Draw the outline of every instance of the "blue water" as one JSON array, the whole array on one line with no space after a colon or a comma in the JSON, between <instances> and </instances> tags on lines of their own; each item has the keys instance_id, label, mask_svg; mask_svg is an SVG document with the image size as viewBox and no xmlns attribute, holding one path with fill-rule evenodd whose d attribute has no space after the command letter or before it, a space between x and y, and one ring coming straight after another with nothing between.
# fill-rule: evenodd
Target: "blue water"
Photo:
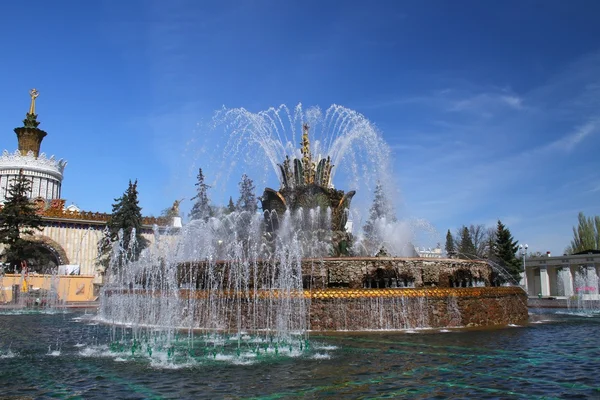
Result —
<instances>
[{"instance_id":1,"label":"blue water","mask_svg":"<svg viewBox=\"0 0 600 400\"><path fill-rule=\"evenodd\" d=\"M255 343L249 338L224 338L211 342L204 338L183 334L175 339L171 349L159 348L150 337L131 352L131 342L127 342L128 329L114 328L94 322L92 315L75 312L48 314L0 314L0 398L141 399L145 398L228 399L346 398L367 399L392 398L437 399L458 398L481 399L552 399L579 398L600 399L600 315L574 315L555 310L533 310L528 325L490 330L471 330L311 334L308 348L302 340L275 348L267 343ZM154 346L150 355L148 345ZM116 344L115 337L123 338Z\"/></svg>"}]
</instances>

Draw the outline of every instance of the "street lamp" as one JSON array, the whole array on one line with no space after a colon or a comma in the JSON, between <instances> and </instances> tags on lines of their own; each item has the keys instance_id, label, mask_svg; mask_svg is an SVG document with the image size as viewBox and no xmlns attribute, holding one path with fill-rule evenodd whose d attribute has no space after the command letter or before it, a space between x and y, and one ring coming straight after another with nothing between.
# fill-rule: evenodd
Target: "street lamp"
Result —
<instances>
[{"instance_id":1,"label":"street lamp","mask_svg":"<svg viewBox=\"0 0 600 400\"><path fill-rule=\"evenodd\" d=\"M521 253L523 265L523 284L526 292L528 292L526 265L526 257L528 246L527 244L523 245L524 244L520 244L519 246Z\"/></svg>"}]
</instances>

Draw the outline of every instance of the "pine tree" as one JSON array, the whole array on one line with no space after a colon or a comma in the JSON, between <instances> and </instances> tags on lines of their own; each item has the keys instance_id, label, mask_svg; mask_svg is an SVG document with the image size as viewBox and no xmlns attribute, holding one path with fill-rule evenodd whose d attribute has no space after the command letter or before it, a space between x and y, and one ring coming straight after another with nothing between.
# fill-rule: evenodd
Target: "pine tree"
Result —
<instances>
[{"instance_id":1,"label":"pine tree","mask_svg":"<svg viewBox=\"0 0 600 400\"><path fill-rule=\"evenodd\" d=\"M445 247L446 253L448 257L452 257L456 254L456 250L453 237L449 229L448 229L446 237L446 242Z\"/></svg>"},{"instance_id":2,"label":"pine tree","mask_svg":"<svg viewBox=\"0 0 600 400\"><path fill-rule=\"evenodd\" d=\"M518 241L514 240L508 228L499 220L497 225L496 236L496 241L494 247L494 261L506 270L514 280L518 282L520 279L520 272L523 271L521 263L516 255L518 250Z\"/></svg>"},{"instance_id":3,"label":"pine tree","mask_svg":"<svg viewBox=\"0 0 600 400\"><path fill-rule=\"evenodd\" d=\"M9 271L15 271L16 267L20 265L22 261L34 259L38 260L37 264L44 261L41 252L38 251L38 246L33 242L22 237L29 235L34 235L36 231L42 231L42 221L41 216L37 215L35 206L29 200L28 195L31 190L30 183L21 170L10 186L6 197L6 201L3 207L0 211L0 243L5 245L6 249L4 254L6 261L10 264Z\"/></svg>"},{"instance_id":4,"label":"pine tree","mask_svg":"<svg viewBox=\"0 0 600 400\"><path fill-rule=\"evenodd\" d=\"M236 212L236 208L231 196L230 197L229 202L227 208L227 213L229 214L234 212L235 210Z\"/></svg>"},{"instance_id":5,"label":"pine tree","mask_svg":"<svg viewBox=\"0 0 600 400\"><path fill-rule=\"evenodd\" d=\"M238 212L246 211L252 214L256 213L258 208L257 201L255 193L255 187L252 179L251 179L244 173L239 184L240 196L237 201L236 208Z\"/></svg>"},{"instance_id":6,"label":"pine tree","mask_svg":"<svg viewBox=\"0 0 600 400\"><path fill-rule=\"evenodd\" d=\"M380 241L376 229L377 220L384 218L390 222L395 222L396 220L393 209L384 192L383 185L379 182L378 182L375 189L373 202L369 214L369 218L363 228L366 239L374 244Z\"/></svg>"},{"instance_id":7,"label":"pine tree","mask_svg":"<svg viewBox=\"0 0 600 400\"><path fill-rule=\"evenodd\" d=\"M239 214L235 220L235 228L237 239L241 241L243 245L244 252L248 252L252 248L252 243L256 243L260 236L253 233L251 228L253 218L257 211L258 207L255 192L255 187L253 181L244 173L238 185L239 186L240 196L236 202L235 209ZM231 207L232 201L230 201L229 207Z\"/></svg>"},{"instance_id":8,"label":"pine tree","mask_svg":"<svg viewBox=\"0 0 600 400\"><path fill-rule=\"evenodd\" d=\"M203 170L200 168L197 176L196 191L196 195L190 199L192 200L196 200L191 209L189 216L191 220L198 220L202 219L206 221L210 217L211 213L211 209L209 199L207 194L208 190L211 186L207 185L204 180Z\"/></svg>"},{"instance_id":9,"label":"pine tree","mask_svg":"<svg viewBox=\"0 0 600 400\"><path fill-rule=\"evenodd\" d=\"M137 260L142 250L148 246L148 240L142 236L142 221L141 208L138 203L137 179L133 184L130 180L128 188L122 196L115 199L115 203L112 206L112 213L107 224L105 237L101 242L101 263L107 266L109 265L114 243L119 241L119 234L122 230L122 242L120 246L119 260L112 264L120 269L124 263ZM132 242L132 234L135 229L134 242Z\"/></svg>"},{"instance_id":10,"label":"pine tree","mask_svg":"<svg viewBox=\"0 0 600 400\"><path fill-rule=\"evenodd\" d=\"M459 258L473 259L477 258L477 252L475 246L473 242L469 228L463 225L460 232L460 241L458 247L458 254Z\"/></svg>"}]
</instances>

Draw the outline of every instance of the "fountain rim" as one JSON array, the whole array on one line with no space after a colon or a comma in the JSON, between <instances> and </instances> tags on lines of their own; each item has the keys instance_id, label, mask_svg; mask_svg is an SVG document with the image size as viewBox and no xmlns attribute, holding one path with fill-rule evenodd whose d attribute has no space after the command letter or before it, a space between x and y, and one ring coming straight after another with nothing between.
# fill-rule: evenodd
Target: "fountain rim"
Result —
<instances>
[{"instance_id":1,"label":"fountain rim","mask_svg":"<svg viewBox=\"0 0 600 400\"><path fill-rule=\"evenodd\" d=\"M432 262L433 263L441 261L450 262L458 264L469 263L474 263L484 265L489 265L488 260L469 260L463 259L441 258L415 257L387 257L365 256L347 256L342 257L302 257L300 261L307 262L345 261L408 261ZM205 259L201 260L178 261L177 264L201 263L212 262L219 264L223 264L242 261L243 262L249 259L233 259L229 260L225 259L221 259L211 260ZM271 260L260 258L251 260L254 262L271 262Z\"/></svg>"},{"instance_id":2,"label":"fountain rim","mask_svg":"<svg viewBox=\"0 0 600 400\"><path fill-rule=\"evenodd\" d=\"M418 297L435 298L458 297L456 298L491 297L526 294L521 286L500 286L498 287L476 287L454 288L429 287L415 288L336 288L292 290L266 289L259 289L243 291L208 289L187 289L183 288L170 293L177 293L179 298L207 298L213 296L243 300L291 298L299 298L315 300L336 299L396 298ZM160 290L140 289L129 289L107 288L104 293L108 298L114 294L129 295L150 295L154 297L163 297L164 292Z\"/></svg>"}]
</instances>

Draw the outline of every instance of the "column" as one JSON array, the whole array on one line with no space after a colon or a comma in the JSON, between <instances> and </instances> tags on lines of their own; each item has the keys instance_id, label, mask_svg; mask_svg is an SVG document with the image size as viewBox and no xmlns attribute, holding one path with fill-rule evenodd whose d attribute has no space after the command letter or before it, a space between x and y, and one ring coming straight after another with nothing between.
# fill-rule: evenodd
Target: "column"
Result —
<instances>
[{"instance_id":1,"label":"column","mask_svg":"<svg viewBox=\"0 0 600 400\"><path fill-rule=\"evenodd\" d=\"M564 296L570 297L574 294L573 285L573 276L570 268L568 264L563 266L561 270L561 275L563 283L563 288Z\"/></svg>"},{"instance_id":2,"label":"column","mask_svg":"<svg viewBox=\"0 0 600 400\"><path fill-rule=\"evenodd\" d=\"M541 266L540 269L540 274L541 292L542 296L549 296L550 294L550 282L548 273L547 268L546 266Z\"/></svg>"},{"instance_id":3,"label":"column","mask_svg":"<svg viewBox=\"0 0 600 400\"><path fill-rule=\"evenodd\" d=\"M596 269L593 263L586 266L586 273L587 277L586 282L588 288L587 293L595 296L591 297L598 300L598 288L599 280Z\"/></svg>"}]
</instances>

